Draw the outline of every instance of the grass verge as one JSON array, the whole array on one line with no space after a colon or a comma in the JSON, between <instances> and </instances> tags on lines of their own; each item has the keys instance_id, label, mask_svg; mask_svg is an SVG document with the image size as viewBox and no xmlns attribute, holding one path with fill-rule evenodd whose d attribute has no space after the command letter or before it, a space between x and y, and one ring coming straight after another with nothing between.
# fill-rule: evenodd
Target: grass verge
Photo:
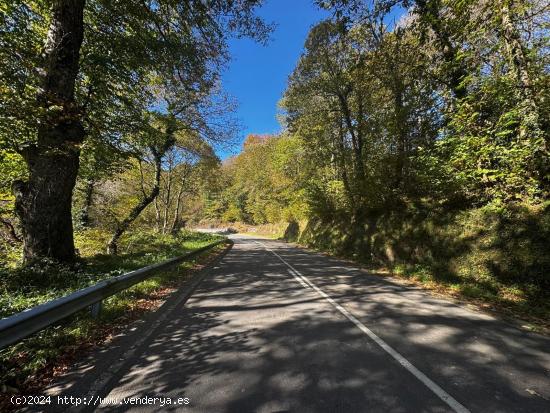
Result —
<instances>
[{"instance_id":1,"label":"grass verge","mask_svg":"<svg viewBox=\"0 0 550 413\"><path fill-rule=\"evenodd\" d=\"M390 268L382 265L366 263L362 260L339 254L333 251L329 251L299 243L291 243L299 247L317 252L326 256L333 257L352 263L369 272L369 274L384 277L391 277L392 281L421 288L440 298L450 298L470 307L475 310L487 312L497 317L502 318L522 329L541 334L550 335L550 300L546 297L535 299L526 297L522 289L511 286L497 285L492 282L481 283L477 281L435 276L432 270L418 265L397 265Z\"/></svg>"},{"instance_id":2,"label":"grass verge","mask_svg":"<svg viewBox=\"0 0 550 413\"><path fill-rule=\"evenodd\" d=\"M470 280L445 280L440 277L436 277L431 270L418 265L410 266L399 265L391 269L377 267L377 272L381 274L390 275L427 290L439 296L453 298L465 304L470 304L476 309L488 312L506 319L521 328L530 331L550 335L550 303L547 297L527 298L522 288L518 286L497 284L493 279L482 282Z\"/></svg>"}]
</instances>

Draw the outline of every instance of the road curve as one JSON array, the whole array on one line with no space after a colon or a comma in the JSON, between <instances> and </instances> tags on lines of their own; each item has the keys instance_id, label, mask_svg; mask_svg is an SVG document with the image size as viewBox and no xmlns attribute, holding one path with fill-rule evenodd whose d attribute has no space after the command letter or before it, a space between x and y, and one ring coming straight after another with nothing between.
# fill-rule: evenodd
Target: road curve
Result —
<instances>
[{"instance_id":1,"label":"road curve","mask_svg":"<svg viewBox=\"0 0 550 413\"><path fill-rule=\"evenodd\" d=\"M283 242L233 235L235 245L210 272L187 301L177 299L156 324L146 323L134 333L140 343L127 352L121 344L117 364L101 353L96 354L94 383L89 382L88 373L75 375L75 382L62 388L63 392L73 394L82 392L119 401L134 397L155 397L188 398L188 405L125 405L81 406L81 410L122 411L261 412L550 412L550 338L521 331L490 316L466 309L446 300L437 299L422 290L395 284L388 279L370 275L344 262L297 248Z\"/></svg>"}]
</instances>

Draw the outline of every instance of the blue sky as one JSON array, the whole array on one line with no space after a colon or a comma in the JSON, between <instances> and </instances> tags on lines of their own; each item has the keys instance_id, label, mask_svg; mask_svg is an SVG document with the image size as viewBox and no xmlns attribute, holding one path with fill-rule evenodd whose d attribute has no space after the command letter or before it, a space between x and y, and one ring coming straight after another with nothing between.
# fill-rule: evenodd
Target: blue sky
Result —
<instances>
[{"instance_id":1,"label":"blue sky","mask_svg":"<svg viewBox=\"0 0 550 413\"><path fill-rule=\"evenodd\" d=\"M265 4L258 10L258 14L268 22L276 23L276 27L267 45L263 46L248 39L233 39L229 42L232 59L222 78L222 83L226 91L237 99L239 105L237 115L243 127L241 141L250 133L275 133L281 130L276 118L277 104L286 87L288 77L294 68L303 48L310 27L327 16L327 12L317 9L312 0L266 0ZM219 155L224 158L232 154L226 151L220 151ZM234 154L241 150L240 142L233 150Z\"/></svg>"}]
</instances>

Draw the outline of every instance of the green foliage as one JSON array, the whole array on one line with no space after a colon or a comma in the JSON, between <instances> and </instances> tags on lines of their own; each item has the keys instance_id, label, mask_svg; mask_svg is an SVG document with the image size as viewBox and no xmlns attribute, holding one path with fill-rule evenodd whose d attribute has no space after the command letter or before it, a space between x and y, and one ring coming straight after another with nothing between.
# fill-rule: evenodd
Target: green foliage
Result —
<instances>
[{"instance_id":1,"label":"green foliage","mask_svg":"<svg viewBox=\"0 0 550 413\"><path fill-rule=\"evenodd\" d=\"M380 23L396 2L380 2L379 7L371 8L364 3L346 0L320 4L336 11L336 17L320 23L310 31L303 54L290 78L289 86L281 103L290 132L299 136L310 156L302 162L312 178L305 186L310 192L309 202L318 215L327 217L341 213L356 216L383 208L394 208L411 199L461 200L477 206L501 201L539 204L548 198L549 145L548 124L548 50L545 46L544 20L548 13L539 2L518 1L500 6L496 3L439 1L402 2L410 11L392 31Z\"/></svg>"},{"instance_id":2,"label":"green foliage","mask_svg":"<svg viewBox=\"0 0 550 413\"><path fill-rule=\"evenodd\" d=\"M81 49L80 69L76 85L76 99L89 134L117 143L125 133L138 131L143 125L143 111L153 105L158 107L158 88L169 88L170 100L182 114L185 107L196 106L185 114L189 124L201 121L200 110L207 109L206 102L219 77L220 69L228 59L226 39L227 33L242 36L248 36L264 42L271 29L252 13L259 1L249 0L238 3L215 1L206 6L200 1L161 1L156 3L125 1L87 1L84 10L85 37ZM48 112L62 110L54 105L44 109L35 102L41 85L42 51L51 17L51 4L47 1L34 1L30 2L3 0L0 4L0 23L2 27L0 42L0 59L3 65L0 75L0 141L18 149L36 140L37 121L48 117Z\"/></svg>"},{"instance_id":3,"label":"green foliage","mask_svg":"<svg viewBox=\"0 0 550 413\"><path fill-rule=\"evenodd\" d=\"M453 172L464 185L463 189L466 195L478 204L499 200L510 201L538 202L545 197L544 186L539 177L536 165L537 148L541 145L540 136L536 131L522 138L522 123L527 115L521 106L522 102L517 94L515 82L508 76L495 76L478 79L477 84L473 86L468 97L458 103L450 118L447 137L439 143L444 153L448 154L447 161Z\"/></svg>"},{"instance_id":4,"label":"green foliage","mask_svg":"<svg viewBox=\"0 0 550 413\"><path fill-rule=\"evenodd\" d=\"M284 220L300 219L306 216L307 208L305 191L298 178L301 173L299 163L295 160L303 155L303 150L296 138L288 136L264 136L250 135L245 142L243 153L227 161L215 173L217 183L204 188L202 209L196 212L197 218L211 221L242 222L253 224L275 223Z\"/></svg>"},{"instance_id":5,"label":"green foliage","mask_svg":"<svg viewBox=\"0 0 550 413\"><path fill-rule=\"evenodd\" d=\"M25 177L26 173L26 168L22 159L18 154L8 150L0 150L0 218L12 221L12 217L14 202L14 198L11 189L12 181Z\"/></svg>"},{"instance_id":6,"label":"green foliage","mask_svg":"<svg viewBox=\"0 0 550 413\"><path fill-rule=\"evenodd\" d=\"M2 150L0 153L0 193L3 198L9 194L11 194L11 184L15 179L19 179L25 176L26 172L26 168L22 159L21 156L14 152L7 150Z\"/></svg>"}]
</instances>

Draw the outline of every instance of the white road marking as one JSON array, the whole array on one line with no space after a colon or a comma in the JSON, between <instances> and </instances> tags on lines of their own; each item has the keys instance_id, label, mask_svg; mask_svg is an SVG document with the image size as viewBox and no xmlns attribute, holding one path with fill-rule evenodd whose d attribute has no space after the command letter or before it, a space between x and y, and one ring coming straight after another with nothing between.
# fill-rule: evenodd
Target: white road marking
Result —
<instances>
[{"instance_id":1,"label":"white road marking","mask_svg":"<svg viewBox=\"0 0 550 413\"><path fill-rule=\"evenodd\" d=\"M324 298L359 329L370 338L407 370L412 374L457 413L471 413L468 409L461 404L412 364L403 356L389 345L382 339L360 321L352 314L323 291L305 276L298 271L278 254L263 243L258 241L254 241L272 253L288 267L291 273L302 286L311 288Z\"/></svg>"}]
</instances>

